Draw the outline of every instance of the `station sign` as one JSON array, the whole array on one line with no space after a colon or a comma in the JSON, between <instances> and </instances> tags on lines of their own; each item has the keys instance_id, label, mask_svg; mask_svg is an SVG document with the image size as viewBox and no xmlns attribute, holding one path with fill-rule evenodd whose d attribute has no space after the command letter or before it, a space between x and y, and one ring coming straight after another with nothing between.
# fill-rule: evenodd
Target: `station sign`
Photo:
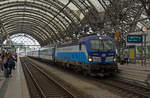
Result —
<instances>
[{"instance_id":1,"label":"station sign","mask_svg":"<svg viewBox=\"0 0 150 98\"><path fill-rule=\"evenodd\" d=\"M130 43L142 43L143 39L142 35L128 35L127 38L127 42Z\"/></svg>"}]
</instances>

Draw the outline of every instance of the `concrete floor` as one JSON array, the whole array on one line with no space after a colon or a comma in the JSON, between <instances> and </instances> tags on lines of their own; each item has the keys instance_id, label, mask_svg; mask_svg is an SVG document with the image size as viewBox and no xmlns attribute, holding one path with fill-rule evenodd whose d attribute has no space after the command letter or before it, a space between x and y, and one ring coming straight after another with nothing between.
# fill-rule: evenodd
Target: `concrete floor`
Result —
<instances>
[{"instance_id":1,"label":"concrete floor","mask_svg":"<svg viewBox=\"0 0 150 98\"><path fill-rule=\"evenodd\" d=\"M149 64L142 66L140 65L142 64L127 64L129 65L125 64L123 65L119 65L119 69L121 70L121 74L120 72L119 76L131 79L136 80L142 83L143 83L148 86L150 85L150 64ZM146 84L149 83L149 85Z\"/></svg>"},{"instance_id":2,"label":"concrete floor","mask_svg":"<svg viewBox=\"0 0 150 98\"><path fill-rule=\"evenodd\" d=\"M23 72L22 67L20 63L20 61L19 59L16 65L18 66L16 66L16 70L13 70L12 75L12 77L8 78L7 79L3 77L3 73L0 74L0 81L1 79L0 84L0 98L30 98L26 82ZM1 82L2 81L4 82Z\"/></svg>"}]
</instances>

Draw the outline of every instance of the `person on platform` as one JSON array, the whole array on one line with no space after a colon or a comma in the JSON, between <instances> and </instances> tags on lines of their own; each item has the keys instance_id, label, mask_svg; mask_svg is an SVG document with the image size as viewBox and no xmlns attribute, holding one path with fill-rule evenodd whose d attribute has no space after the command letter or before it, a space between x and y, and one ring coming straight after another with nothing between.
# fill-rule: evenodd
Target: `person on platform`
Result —
<instances>
[{"instance_id":1,"label":"person on platform","mask_svg":"<svg viewBox=\"0 0 150 98\"><path fill-rule=\"evenodd\" d=\"M15 54L15 60L17 63L17 54Z\"/></svg>"},{"instance_id":2,"label":"person on platform","mask_svg":"<svg viewBox=\"0 0 150 98\"><path fill-rule=\"evenodd\" d=\"M6 52L4 55L3 62L2 62L4 66L4 75L7 79L9 77L8 64L8 54Z\"/></svg>"},{"instance_id":3,"label":"person on platform","mask_svg":"<svg viewBox=\"0 0 150 98\"><path fill-rule=\"evenodd\" d=\"M0 58L0 63L1 73L3 70L2 58ZM1 53L0 55L1 57Z\"/></svg>"},{"instance_id":4,"label":"person on platform","mask_svg":"<svg viewBox=\"0 0 150 98\"><path fill-rule=\"evenodd\" d=\"M13 63L14 65L14 59L12 55L13 54L9 54L8 59L8 63L9 75L12 76L11 73L12 75L12 70L14 66Z\"/></svg>"},{"instance_id":5,"label":"person on platform","mask_svg":"<svg viewBox=\"0 0 150 98\"><path fill-rule=\"evenodd\" d=\"M0 56L1 58L0 62L1 66L1 71L4 71L4 66L3 62L5 53L3 51Z\"/></svg>"},{"instance_id":6,"label":"person on platform","mask_svg":"<svg viewBox=\"0 0 150 98\"><path fill-rule=\"evenodd\" d=\"M13 55L12 58L13 58L12 69L15 70L15 62L17 61L15 55Z\"/></svg>"},{"instance_id":7,"label":"person on platform","mask_svg":"<svg viewBox=\"0 0 150 98\"><path fill-rule=\"evenodd\" d=\"M129 55L127 51L125 51L124 56L125 65L126 64L128 64Z\"/></svg>"}]
</instances>

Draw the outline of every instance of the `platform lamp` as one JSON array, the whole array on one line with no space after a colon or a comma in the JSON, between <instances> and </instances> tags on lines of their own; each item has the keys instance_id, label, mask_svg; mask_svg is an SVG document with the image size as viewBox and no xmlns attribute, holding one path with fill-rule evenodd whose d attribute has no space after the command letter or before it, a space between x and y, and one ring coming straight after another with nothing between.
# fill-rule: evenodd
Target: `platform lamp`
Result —
<instances>
[{"instance_id":1,"label":"platform lamp","mask_svg":"<svg viewBox=\"0 0 150 98\"><path fill-rule=\"evenodd\" d=\"M146 58L147 60L146 53L146 37L147 33L146 35L147 27L145 26L144 25L141 29L143 33L142 34L143 38L144 36L144 43L143 40L141 44L142 50L142 64L141 64L143 67L143 48L144 50L144 56L145 54L144 59L144 65L146 65Z\"/></svg>"}]
</instances>

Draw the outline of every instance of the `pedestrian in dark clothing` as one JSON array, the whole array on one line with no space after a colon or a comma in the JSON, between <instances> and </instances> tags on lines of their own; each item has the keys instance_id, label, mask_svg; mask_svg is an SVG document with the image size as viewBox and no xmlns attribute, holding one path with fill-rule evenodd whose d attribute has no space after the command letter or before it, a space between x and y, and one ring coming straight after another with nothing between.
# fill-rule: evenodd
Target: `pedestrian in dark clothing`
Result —
<instances>
[{"instance_id":1,"label":"pedestrian in dark clothing","mask_svg":"<svg viewBox=\"0 0 150 98\"><path fill-rule=\"evenodd\" d=\"M11 54L10 54L8 59L8 63L9 75L11 76L12 71L14 62L14 60Z\"/></svg>"},{"instance_id":2,"label":"pedestrian in dark clothing","mask_svg":"<svg viewBox=\"0 0 150 98\"><path fill-rule=\"evenodd\" d=\"M8 64L8 60L7 55L5 55L3 60L4 70L4 75L7 79L9 77Z\"/></svg>"},{"instance_id":3,"label":"pedestrian in dark clothing","mask_svg":"<svg viewBox=\"0 0 150 98\"><path fill-rule=\"evenodd\" d=\"M1 71L3 71L3 67L2 60L0 57L0 65ZM1 53L0 55L1 57Z\"/></svg>"},{"instance_id":4,"label":"pedestrian in dark clothing","mask_svg":"<svg viewBox=\"0 0 150 98\"><path fill-rule=\"evenodd\" d=\"M4 66L3 62L4 58L4 53L2 53L1 56L1 61L0 62L1 66L1 70L4 71Z\"/></svg>"},{"instance_id":5,"label":"pedestrian in dark clothing","mask_svg":"<svg viewBox=\"0 0 150 98\"><path fill-rule=\"evenodd\" d=\"M0 63L1 71L3 71L4 70L2 60L0 58Z\"/></svg>"},{"instance_id":6,"label":"pedestrian in dark clothing","mask_svg":"<svg viewBox=\"0 0 150 98\"><path fill-rule=\"evenodd\" d=\"M15 54L15 60L17 63L17 54Z\"/></svg>"},{"instance_id":7,"label":"pedestrian in dark clothing","mask_svg":"<svg viewBox=\"0 0 150 98\"><path fill-rule=\"evenodd\" d=\"M124 59L126 64L128 64L128 60L129 56L128 52L126 51L124 55Z\"/></svg>"},{"instance_id":8,"label":"pedestrian in dark clothing","mask_svg":"<svg viewBox=\"0 0 150 98\"><path fill-rule=\"evenodd\" d=\"M16 58L15 56L12 56L13 58L12 68L15 70L15 66Z\"/></svg>"},{"instance_id":9,"label":"pedestrian in dark clothing","mask_svg":"<svg viewBox=\"0 0 150 98\"><path fill-rule=\"evenodd\" d=\"M8 68L8 59L6 55L3 60L4 68Z\"/></svg>"},{"instance_id":10,"label":"pedestrian in dark clothing","mask_svg":"<svg viewBox=\"0 0 150 98\"><path fill-rule=\"evenodd\" d=\"M5 55L4 51L3 53L2 51L1 57L2 61L4 59Z\"/></svg>"}]
</instances>

